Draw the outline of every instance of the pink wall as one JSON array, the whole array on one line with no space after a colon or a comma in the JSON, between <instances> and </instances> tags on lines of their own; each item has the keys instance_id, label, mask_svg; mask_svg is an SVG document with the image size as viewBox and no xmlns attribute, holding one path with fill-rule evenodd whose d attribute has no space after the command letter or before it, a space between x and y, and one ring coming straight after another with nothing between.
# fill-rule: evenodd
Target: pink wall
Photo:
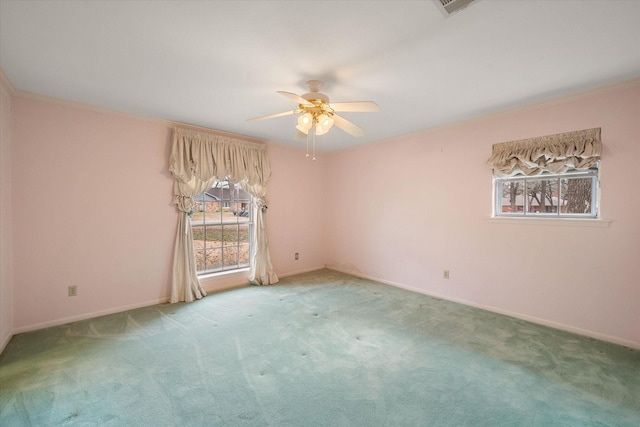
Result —
<instances>
[{"instance_id":1,"label":"pink wall","mask_svg":"<svg viewBox=\"0 0 640 427\"><path fill-rule=\"evenodd\" d=\"M324 183L326 163L321 155L315 162L305 157L305 153L301 150L288 148L281 145L271 144L269 148L270 159L273 172L268 194L269 206L267 217L272 260L275 270L288 275L325 267L324 228L325 205ZM295 252L299 252L299 261L294 259Z\"/></svg>"},{"instance_id":2,"label":"pink wall","mask_svg":"<svg viewBox=\"0 0 640 427\"><path fill-rule=\"evenodd\" d=\"M553 103L476 120L321 157L313 163L300 150L269 143L269 152L273 173L268 191L269 209L267 216L272 261L278 275L284 276L328 265L332 268L624 344L640 347L640 265L637 261L640 241L640 194L634 188L640 177L633 160L640 157L637 136L640 132L640 82ZM0 236L3 253L0 317L0 342L8 334L159 302L167 299L177 212L170 203L172 181L166 169L172 124L3 91L1 95L2 150ZM491 171L484 165L493 143L593 127L602 127L604 150L601 176L603 217L612 220L609 228L505 224L491 221ZM245 282L243 275L234 274L204 281L204 288L213 291ZM78 285L78 297L67 297L68 285ZM449 281L442 278L444 268L452 271Z\"/></svg>"},{"instance_id":3,"label":"pink wall","mask_svg":"<svg viewBox=\"0 0 640 427\"><path fill-rule=\"evenodd\" d=\"M11 105L10 84L6 81L2 72L0 70L0 352L12 336L13 324L13 285L12 262L12 223L11 180L12 161L11 148Z\"/></svg>"},{"instance_id":4,"label":"pink wall","mask_svg":"<svg viewBox=\"0 0 640 427\"><path fill-rule=\"evenodd\" d=\"M380 280L404 287L631 346L640 347L640 194L635 187L640 183L637 161L640 156L640 83L636 81L618 87L522 110L488 117L334 154L328 159L327 172L328 203L326 236L331 245L327 255L327 265L331 268ZM485 165L494 143L589 128L601 127L604 149L601 169L602 217L612 221L608 228L559 225L523 225L491 221L492 172ZM451 279L443 279L443 269L450 269Z\"/></svg>"},{"instance_id":5,"label":"pink wall","mask_svg":"<svg viewBox=\"0 0 640 427\"><path fill-rule=\"evenodd\" d=\"M14 324L15 331L28 330L57 323L164 301L169 295L171 266L176 223L176 210L171 204L172 179L167 170L171 129L170 123L80 107L67 103L21 95L13 97L13 176ZM274 171L268 195L271 205L267 215L273 262L278 274L283 275L324 266L324 252L315 245L322 238L320 229L309 231L306 219L319 224L322 218L321 202L316 196L322 189L322 170L312 171L302 161L305 155L301 150L285 149L272 144L269 149ZM205 280L202 285L210 292L246 282L246 273ZM78 285L78 297L67 297L68 285ZM301 253L301 261L293 262L293 249Z\"/></svg>"},{"instance_id":6,"label":"pink wall","mask_svg":"<svg viewBox=\"0 0 640 427\"><path fill-rule=\"evenodd\" d=\"M81 108L31 97L16 96L13 100L13 238L15 283L14 290L14 326L19 330L120 307L137 306L159 301L169 293L170 260L175 228L175 214L170 202L171 178L167 170L170 132L169 128L150 121ZM68 285L78 285L78 296L71 298L66 295Z\"/></svg>"}]
</instances>

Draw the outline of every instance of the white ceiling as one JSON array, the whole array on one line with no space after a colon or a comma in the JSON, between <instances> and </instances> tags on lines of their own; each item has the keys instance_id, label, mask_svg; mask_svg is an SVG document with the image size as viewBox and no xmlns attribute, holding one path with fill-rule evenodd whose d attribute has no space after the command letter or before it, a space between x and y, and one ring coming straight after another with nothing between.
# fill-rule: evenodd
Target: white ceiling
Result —
<instances>
[{"instance_id":1,"label":"white ceiling","mask_svg":"<svg viewBox=\"0 0 640 427\"><path fill-rule=\"evenodd\" d=\"M399 1L28 1L0 0L0 66L17 90L284 143L298 146L305 143L294 139L295 115L257 122L246 122L249 118L296 108L295 102L276 93L277 89L301 94L307 91L303 83L312 78L326 81L323 90L334 101L372 100L380 105L379 113L341 113L346 118L366 129L366 136L357 139L335 128L317 140L319 149L329 151L407 134L640 76L640 1L482 0L447 18L433 0Z\"/></svg>"}]
</instances>

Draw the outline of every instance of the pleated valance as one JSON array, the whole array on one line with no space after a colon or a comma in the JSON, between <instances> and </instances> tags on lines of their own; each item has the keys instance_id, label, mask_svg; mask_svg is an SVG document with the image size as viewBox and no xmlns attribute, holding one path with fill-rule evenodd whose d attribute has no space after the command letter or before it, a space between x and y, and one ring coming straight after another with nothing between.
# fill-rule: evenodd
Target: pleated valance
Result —
<instances>
[{"instance_id":1,"label":"pleated valance","mask_svg":"<svg viewBox=\"0 0 640 427\"><path fill-rule=\"evenodd\" d=\"M494 170L494 174L499 177L512 176L519 174L533 176L546 172L553 173L562 173L572 169L579 170L586 170L592 167L600 160L601 152L601 127L583 130L508 142L493 144L492 155L486 163Z\"/></svg>"},{"instance_id":2,"label":"pleated valance","mask_svg":"<svg viewBox=\"0 0 640 427\"><path fill-rule=\"evenodd\" d=\"M175 128L174 130L170 160L170 172L179 180L186 183L191 181L193 177L201 181L207 181L213 177L222 178L227 177L234 182L246 181L250 185L258 184L264 186L270 178L271 170L268 159L266 144L251 142L220 135L182 128Z\"/></svg>"}]
</instances>

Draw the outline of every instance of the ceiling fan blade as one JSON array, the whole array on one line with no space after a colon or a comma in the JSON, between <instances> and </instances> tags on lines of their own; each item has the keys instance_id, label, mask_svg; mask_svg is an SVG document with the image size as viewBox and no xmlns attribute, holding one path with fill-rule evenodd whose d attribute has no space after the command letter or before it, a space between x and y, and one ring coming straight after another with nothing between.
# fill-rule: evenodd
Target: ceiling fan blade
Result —
<instances>
[{"instance_id":1,"label":"ceiling fan blade","mask_svg":"<svg viewBox=\"0 0 640 427\"><path fill-rule=\"evenodd\" d=\"M340 112L375 112L379 111L379 106L375 102L369 101L356 101L354 102L345 102L329 103L330 107L335 111Z\"/></svg>"},{"instance_id":2,"label":"ceiling fan blade","mask_svg":"<svg viewBox=\"0 0 640 427\"><path fill-rule=\"evenodd\" d=\"M333 117L334 121L334 125L353 136L358 137L363 136L365 132L363 129L347 120L340 116L334 114Z\"/></svg>"},{"instance_id":3,"label":"ceiling fan blade","mask_svg":"<svg viewBox=\"0 0 640 427\"><path fill-rule=\"evenodd\" d=\"M266 115L248 119L247 121L256 121L274 118L293 114L300 112L299 110L292 110L290 111L289 111L273 114Z\"/></svg>"},{"instance_id":4,"label":"ceiling fan blade","mask_svg":"<svg viewBox=\"0 0 640 427\"><path fill-rule=\"evenodd\" d=\"M277 93L294 100L299 104L305 105L308 106L314 106L310 102L296 94L284 91L277 91Z\"/></svg>"}]
</instances>

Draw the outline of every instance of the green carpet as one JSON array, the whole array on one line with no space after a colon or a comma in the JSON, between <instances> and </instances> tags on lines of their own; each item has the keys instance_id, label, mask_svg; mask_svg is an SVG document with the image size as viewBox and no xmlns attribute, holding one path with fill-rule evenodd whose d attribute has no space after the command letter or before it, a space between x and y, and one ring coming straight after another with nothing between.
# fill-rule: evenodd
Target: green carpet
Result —
<instances>
[{"instance_id":1,"label":"green carpet","mask_svg":"<svg viewBox=\"0 0 640 427\"><path fill-rule=\"evenodd\" d=\"M214 294L192 304L158 305L14 336L0 359L0 425L5 426L490 426L640 426L640 351L610 344L330 271L323 270L284 279L277 286L241 288Z\"/></svg>"}]
</instances>

